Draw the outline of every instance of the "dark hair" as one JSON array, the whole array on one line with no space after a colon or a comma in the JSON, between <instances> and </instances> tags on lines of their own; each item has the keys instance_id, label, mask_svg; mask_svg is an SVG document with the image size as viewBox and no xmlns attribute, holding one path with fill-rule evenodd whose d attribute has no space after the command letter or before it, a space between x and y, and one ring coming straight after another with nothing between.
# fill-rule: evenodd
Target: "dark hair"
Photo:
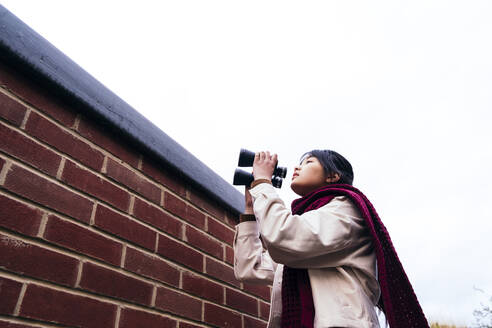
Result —
<instances>
[{"instance_id":1,"label":"dark hair","mask_svg":"<svg viewBox=\"0 0 492 328\"><path fill-rule=\"evenodd\" d=\"M341 155L335 151L331 150L313 150L306 153L301 157L301 162L306 158L311 156L317 158L322 165L327 175L332 175L336 173L341 177L336 183L353 185L352 184L354 176L352 167L348 160Z\"/></svg>"}]
</instances>

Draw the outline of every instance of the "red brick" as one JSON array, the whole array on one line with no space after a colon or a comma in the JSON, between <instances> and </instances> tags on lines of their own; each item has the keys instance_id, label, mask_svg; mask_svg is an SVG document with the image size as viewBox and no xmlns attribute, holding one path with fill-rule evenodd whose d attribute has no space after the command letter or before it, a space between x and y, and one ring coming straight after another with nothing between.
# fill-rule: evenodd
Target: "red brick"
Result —
<instances>
[{"instance_id":1,"label":"red brick","mask_svg":"<svg viewBox=\"0 0 492 328\"><path fill-rule=\"evenodd\" d=\"M244 317L244 327L253 328L265 328L267 327L267 323L263 321L246 316L242 316Z\"/></svg>"},{"instance_id":2,"label":"red brick","mask_svg":"<svg viewBox=\"0 0 492 328\"><path fill-rule=\"evenodd\" d=\"M69 127L74 124L76 113L69 108L72 106L68 106L57 100L60 98L47 93L43 86L36 81L30 81L24 78L16 71L2 64L0 67L0 84L5 86L20 98L49 115L58 121Z\"/></svg>"},{"instance_id":3,"label":"red brick","mask_svg":"<svg viewBox=\"0 0 492 328\"><path fill-rule=\"evenodd\" d=\"M180 199L170 194L166 193L165 196L164 207L172 213L178 216L184 220L201 229L205 229L205 215L199 211L190 206Z\"/></svg>"},{"instance_id":4,"label":"red brick","mask_svg":"<svg viewBox=\"0 0 492 328\"><path fill-rule=\"evenodd\" d=\"M27 110L25 106L11 98L0 92L0 117L3 117L4 119L18 127L20 126L22 122Z\"/></svg>"},{"instance_id":5,"label":"red brick","mask_svg":"<svg viewBox=\"0 0 492 328\"><path fill-rule=\"evenodd\" d=\"M233 269L230 267L220 262L213 260L209 258L206 258L206 273L211 276L215 278L235 286L238 287L240 286L240 282L235 278Z\"/></svg>"},{"instance_id":6,"label":"red brick","mask_svg":"<svg viewBox=\"0 0 492 328\"><path fill-rule=\"evenodd\" d=\"M185 230L185 239L187 243L219 259L223 259L223 248L221 244L217 241L208 236L204 233L188 225Z\"/></svg>"},{"instance_id":7,"label":"red brick","mask_svg":"<svg viewBox=\"0 0 492 328\"><path fill-rule=\"evenodd\" d=\"M186 214L184 219L188 222L203 230L205 229L205 217L206 217L203 213L196 209L191 206L187 205L186 210Z\"/></svg>"},{"instance_id":8,"label":"red brick","mask_svg":"<svg viewBox=\"0 0 492 328\"><path fill-rule=\"evenodd\" d=\"M0 314L7 315L12 315L15 309L20 292L22 287L22 283L4 277L0 277Z\"/></svg>"},{"instance_id":9,"label":"red brick","mask_svg":"<svg viewBox=\"0 0 492 328\"><path fill-rule=\"evenodd\" d=\"M124 185L133 190L154 203L159 205L161 197L161 189L156 186L146 179L108 157L107 166L107 171L106 175L118 182Z\"/></svg>"},{"instance_id":10,"label":"red brick","mask_svg":"<svg viewBox=\"0 0 492 328\"><path fill-rule=\"evenodd\" d=\"M234 251L232 247L226 246L225 249L225 262L231 265L235 264L234 263Z\"/></svg>"},{"instance_id":11,"label":"red brick","mask_svg":"<svg viewBox=\"0 0 492 328\"><path fill-rule=\"evenodd\" d=\"M266 320L268 320L269 319L270 305L271 304L260 301L260 317Z\"/></svg>"},{"instance_id":12,"label":"red brick","mask_svg":"<svg viewBox=\"0 0 492 328\"><path fill-rule=\"evenodd\" d=\"M91 298L64 292L41 286L29 284L25 293L19 316L66 325L88 328L113 327L116 316L116 305L104 302Z\"/></svg>"},{"instance_id":13,"label":"red brick","mask_svg":"<svg viewBox=\"0 0 492 328\"><path fill-rule=\"evenodd\" d=\"M176 237L180 238L182 230L182 224L180 221L168 214L160 208L149 204L143 201L138 198L135 198L134 209L134 216L143 221L155 227Z\"/></svg>"},{"instance_id":14,"label":"red brick","mask_svg":"<svg viewBox=\"0 0 492 328\"><path fill-rule=\"evenodd\" d=\"M156 232L140 224L133 220L131 220L127 217L120 214L104 206L98 204L96 209L95 218L95 226L101 229L148 249L153 251L155 248L156 236Z\"/></svg>"},{"instance_id":15,"label":"red brick","mask_svg":"<svg viewBox=\"0 0 492 328\"><path fill-rule=\"evenodd\" d=\"M157 256L149 255L135 249L129 247L127 248L124 268L137 274L150 278L178 287L179 285L180 274L179 270L158 257Z\"/></svg>"},{"instance_id":16,"label":"red brick","mask_svg":"<svg viewBox=\"0 0 492 328\"><path fill-rule=\"evenodd\" d=\"M252 314L250 315L258 316L258 300L252 297L236 291L226 287L226 305L245 313Z\"/></svg>"},{"instance_id":17,"label":"red brick","mask_svg":"<svg viewBox=\"0 0 492 328\"><path fill-rule=\"evenodd\" d=\"M110 130L112 127L102 122L97 122L93 119L82 117L80 121L77 129L80 135L103 148L130 165L136 168L138 167L139 158L139 154L133 151L134 147L129 147L130 141L127 142L122 140L121 133L117 132L112 133Z\"/></svg>"},{"instance_id":18,"label":"red brick","mask_svg":"<svg viewBox=\"0 0 492 328\"><path fill-rule=\"evenodd\" d=\"M202 302L185 294L179 293L167 288L159 287L157 290L156 300L155 303L155 307L168 312L185 317L189 319L201 320L202 314Z\"/></svg>"},{"instance_id":19,"label":"red brick","mask_svg":"<svg viewBox=\"0 0 492 328\"><path fill-rule=\"evenodd\" d=\"M36 245L26 243L19 239L2 234L0 234L0 247L2 251L0 254L0 261L2 269L24 275L61 284L70 286L74 285L77 277L79 260L41 247Z\"/></svg>"},{"instance_id":20,"label":"red brick","mask_svg":"<svg viewBox=\"0 0 492 328\"><path fill-rule=\"evenodd\" d=\"M123 274L122 273L99 266L92 263L87 262L83 265L81 282L79 284L81 288L90 291L100 294L126 300L140 304L149 306L151 302L153 290L153 285L148 283Z\"/></svg>"},{"instance_id":21,"label":"red brick","mask_svg":"<svg viewBox=\"0 0 492 328\"><path fill-rule=\"evenodd\" d=\"M233 244L234 236L234 232L231 228L224 224L218 222L213 219L209 218L208 221L208 231L210 234L232 246Z\"/></svg>"},{"instance_id":22,"label":"red brick","mask_svg":"<svg viewBox=\"0 0 492 328\"><path fill-rule=\"evenodd\" d=\"M223 208L214 200L210 199L210 197L205 195L204 193L194 189L192 189L189 196L192 203L198 207L202 209L221 221L225 221L225 212Z\"/></svg>"},{"instance_id":23,"label":"red brick","mask_svg":"<svg viewBox=\"0 0 492 328\"><path fill-rule=\"evenodd\" d=\"M111 183L107 180L98 176L69 160L66 160L61 179L61 180L79 190L85 192L114 206L123 211L127 211L129 206L130 194L126 191Z\"/></svg>"},{"instance_id":24,"label":"red brick","mask_svg":"<svg viewBox=\"0 0 492 328\"><path fill-rule=\"evenodd\" d=\"M121 310L121 314L118 328L132 328L136 327L155 328L159 328L176 327L177 323L175 320L159 315L152 313L137 310L128 308L124 308Z\"/></svg>"},{"instance_id":25,"label":"red brick","mask_svg":"<svg viewBox=\"0 0 492 328\"><path fill-rule=\"evenodd\" d=\"M0 207L2 211L0 215L0 225L5 228L31 236L36 236L42 218L43 212L35 207L29 206L23 203L0 194Z\"/></svg>"},{"instance_id":26,"label":"red brick","mask_svg":"<svg viewBox=\"0 0 492 328\"><path fill-rule=\"evenodd\" d=\"M0 140L3 140L0 144L0 150L13 156L26 163L27 163L52 176L56 176L59 165L60 165L61 157L50 149L43 146L26 137L20 133L0 123Z\"/></svg>"},{"instance_id":27,"label":"red brick","mask_svg":"<svg viewBox=\"0 0 492 328\"><path fill-rule=\"evenodd\" d=\"M189 247L184 244L179 243L162 234L159 234L159 237L157 253L167 258L183 265L187 266L200 272L202 272L203 268L203 255Z\"/></svg>"},{"instance_id":28,"label":"red brick","mask_svg":"<svg viewBox=\"0 0 492 328\"><path fill-rule=\"evenodd\" d=\"M182 289L190 293L199 297L204 298L213 302L222 304L224 301L224 287L205 278L188 272L184 272L183 274Z\"/></svg>"},{"instance_id":29,"label":"red brick","mask_svg":"<svg viewBox=\"0 0 492 328\"><path fill-rule=\"evenodd\" d=\"M232 311L215 305L210 303L205 303L204 314L204 322L221 327L228 327L233 328L242 327L241 317L238 313L232 312Z\"/></svg>"},{"instance_id":30,"label":"red brick","mask_svg":"<svg viewBox=\"0 0 492 328\"><path fill-rule=\"evenodd\" d=\"M164 199L164 208L174 214L182 218L186 218L187 209L186 211L187 204L183 201L177 197L167 192L165 192Z\"/></svg>"},{"instance_id":31,"label":"red brick","mask_svg":"<svg viewBox=\"0 0 492 328\"><path fill-rule=\"evenodd\" d=\"M87 223L89 222L93 206L92 201L73 192L67 189L25 169L13 164L4 184L4 187L12 192L22 196L40 204Z\"/></svg>"},{"instance_id":32,"label":"red brick","mask_svg":"<svg viewBox=\"0 0 492 328\"><path fill-rule=\"evenodd\" d=\"M160 183L179 195L184 197L186 194L186 190L182 180L175 176L178 174L170 169L166 170L163 167L162 163L156 163L156 161L151 159L145 156L142 161L142 172L156 181Z\"/></svg>"},{"instance_id":33,"label":"red brick","mask_svg":"<svg viewBox=\"0 0 492 328\"><path fill-rule=\"evenodd\" d=\"M270 300L270 289L268 286L262 285L258 285L243 283L244 288L242 289L247 292L255 295L260 297L265 300L268 301Z\"/></svg>"},{"instance_id":34,"label":"red brick","mask_svg":"<svg viewBox=\"0 0 492 328\"><path fill-rule=\"evenodd\" d=\"M49 215L48 221L46 227L43 238L58 245L95 258L100 259L114 265L119 266L121 260L122 248L122 244L112 240L100 234L83 227L57 217L53 215Z\"/></svg>"},{"instance_id":35,"label":"red brick","mask_svg":"<svg viewBox=\"0 0 492 328\"><path fill-rule=\"evenodd\" d=\"M26 132L52 146L58 150L69 155L97 171L101 169L103 163L104 157L102 153L85 142L64 130L55 124L49 121L35 112L31 112L27 121L26 128Z\"/></svg>"}]
</instances>

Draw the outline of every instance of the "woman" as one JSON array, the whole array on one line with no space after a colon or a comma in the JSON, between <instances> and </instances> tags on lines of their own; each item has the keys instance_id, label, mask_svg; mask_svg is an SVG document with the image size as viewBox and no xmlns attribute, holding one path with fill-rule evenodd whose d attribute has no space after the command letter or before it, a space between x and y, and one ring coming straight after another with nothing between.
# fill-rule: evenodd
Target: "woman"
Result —
<instances>
[{"instance_id":1,"label":"woman","mask_svg":"<svg viewBox=\"0 0 492 328\"><path fill-rule=\"evenodd\" d=\"M245 282L273 284L268 327L353 327L370 328L379 327L375 306L383 310L391 327L428 327L415 295L397 257L386 230L369 201L362 193L352 186L353 172L350 164L342 155L330 150L314 150L304 155L299 166L295 167L290 188L302 197L292 202L292 211L287 208L277 194L270 182L278 157L267 152L257 152L253 166L254 183L245 192L246 201L245 212L237 225L234 246L236 278ZM378 272L383 279L378 282Z\"/></svg>"}]
</instances>

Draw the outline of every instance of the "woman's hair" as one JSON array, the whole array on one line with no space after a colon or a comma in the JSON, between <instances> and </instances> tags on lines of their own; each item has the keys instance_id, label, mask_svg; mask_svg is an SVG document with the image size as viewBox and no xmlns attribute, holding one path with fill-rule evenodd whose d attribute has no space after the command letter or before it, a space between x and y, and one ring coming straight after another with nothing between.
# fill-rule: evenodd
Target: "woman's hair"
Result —
<instances>
[{"instance_id":1,"label":"woman's hair","mask_svg":"<svg viewBox=\"0 0 492 328\"><path fill-rule=\"evenodd\" d=\"M322 165L324 169L326 174L330 176L336 173L341 177L336 183L347 184L352 185L353 180L354 176L352 167L348 160L338 153L332 150L313 150L306 153L301 157L301 162L306 158L311 156L317 158Z\"/></svg>"}]
</instances>

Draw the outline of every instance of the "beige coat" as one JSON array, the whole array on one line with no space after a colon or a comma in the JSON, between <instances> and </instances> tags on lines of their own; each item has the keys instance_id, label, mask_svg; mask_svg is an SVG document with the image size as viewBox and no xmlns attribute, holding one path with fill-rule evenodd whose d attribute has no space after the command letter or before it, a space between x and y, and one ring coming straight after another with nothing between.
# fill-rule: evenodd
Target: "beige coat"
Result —
<instances>
[{"instance_id":1,"label":"beige coat","mask_svg":"<svg viewBox=\"0 0 492 328\"><path fill-rule=\"evenodd\" d=\"M307 268L311 284L315 311L314 327L349 327L372 328L379 327L375 306L380 296L379 285L377 281L376 258L369 233L358 210L346 196L336 197L323 207L300 215L293 215L281 200L272 186L266 183L261 183L250 190L254 204L254 211L257 221L244 222L237 225L234 243L235 260L234 265L235 276L239 280L252 283L273 284L268 328L280 327L281 305L281 292L283 265L295 268ZM261 244L260 234L266 249Z\"/></svg>"}]
</instances>

